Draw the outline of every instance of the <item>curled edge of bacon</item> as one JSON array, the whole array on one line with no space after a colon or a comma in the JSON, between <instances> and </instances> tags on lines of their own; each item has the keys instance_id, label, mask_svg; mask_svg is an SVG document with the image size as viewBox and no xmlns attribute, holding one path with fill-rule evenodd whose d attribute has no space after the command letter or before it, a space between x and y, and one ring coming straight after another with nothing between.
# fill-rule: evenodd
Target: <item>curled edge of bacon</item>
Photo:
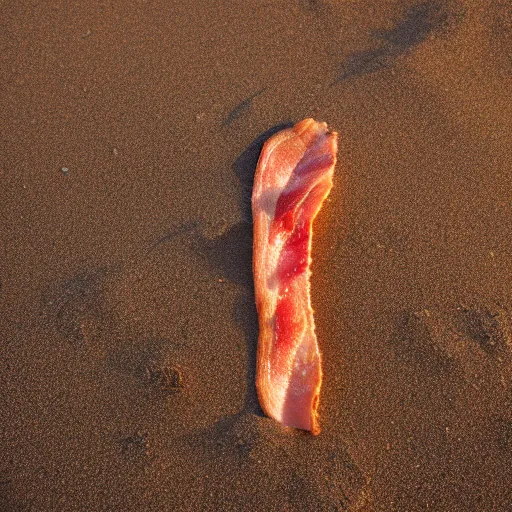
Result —
<instances>
[{"instance_id":1,"label":"curled edge of bacon","mask_svg":"<svg viewBox=\"0 0 512 512\"><path fill-rule=\"evenodd\" d=\"M319 394L322 381L321 356L318 348L310 296L310 270L313 221L330 191L337 152L337 133L328 131L327 125L306 118L291 128L283 130L269 138L264 145L258 161L252 195L252 205L254 229L253 268L256 304L259 320L259 334L257 354L256 385L260 404L266 415L288 426L310 431L315 435L319 433L318 412Z\"/></svg>"}]
</instances>

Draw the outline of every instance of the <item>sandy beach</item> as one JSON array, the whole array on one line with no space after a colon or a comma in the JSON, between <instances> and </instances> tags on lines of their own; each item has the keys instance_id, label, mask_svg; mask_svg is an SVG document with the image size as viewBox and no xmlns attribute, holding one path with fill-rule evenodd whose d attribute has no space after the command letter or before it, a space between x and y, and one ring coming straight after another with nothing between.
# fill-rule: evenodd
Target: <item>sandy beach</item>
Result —
<instances>
[{"instance_id":1,"label":"sandy beach","mask_svg":"<svg viewBox=\"0 0 512 512\"><path fill-rule=\"evenodd\" d=\"M0 502L1 511L314 511L453 512L512 511L512 4L504 0L331 0L179 2L159 0L19 2L8 0L0 4L2 25L0 215ZM324 373L319 412L322 431L319 437L284 427L264 416L257 402L254 379L258 330L251 269L252 227L250 200L255 167L263 142L277 130L311 116L339 133L339 151L332 191L314 224L312 298Z\"/></svg>"}]
</instances>

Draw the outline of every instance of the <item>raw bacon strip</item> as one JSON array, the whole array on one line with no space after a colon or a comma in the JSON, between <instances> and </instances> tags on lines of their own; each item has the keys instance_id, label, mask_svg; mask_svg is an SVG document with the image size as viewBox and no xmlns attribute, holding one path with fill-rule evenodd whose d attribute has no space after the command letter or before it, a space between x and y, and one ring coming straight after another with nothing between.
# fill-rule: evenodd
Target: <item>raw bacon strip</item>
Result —
<instances>
[{"instance_id":1,"label":"raw bacon strip","mask_svg":"<svg viewBox=\"0 0 512 512\"><path fill-rule=\"evenodd\" d=\"M321 357L318 349L310 300L310 275L312 223L331 188L337 150L337 134L327 130L327 124L305 119L289 129L284 130L271 137L264 146L257 165L252 200L254 227L253 267L256 302L259 319L259 332L256 383L260 404L266 414L288 426L309 430L314 434L320 433L317 410L322 377Z\"/></svg>"}]
</instances>

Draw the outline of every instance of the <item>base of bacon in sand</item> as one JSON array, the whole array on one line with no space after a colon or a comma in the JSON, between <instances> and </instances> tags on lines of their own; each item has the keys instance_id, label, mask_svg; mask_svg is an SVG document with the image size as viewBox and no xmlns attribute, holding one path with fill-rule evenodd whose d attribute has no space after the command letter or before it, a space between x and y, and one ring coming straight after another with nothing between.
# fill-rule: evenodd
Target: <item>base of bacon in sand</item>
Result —
<instances>
[{"instance_id":1,"label":"base of bacon in sand","mask_svg":"<svg viewBox=\"0 0 512 512\"><path fill-rule=\"evenodd\" d=\"M272 136L264 145L257 167L252 197L254 228L253 266L256 302L259 319L259 332L256 383L260 404L266 414L287 426L308 430L315 434L320 433L317 410L322 379L321 358L317 343L310 299L310 274L312 227L313 221L332 186L332 178L337 152L337 134L328 130L326 124L307 119Z\"/></svg>"}]
</instances>

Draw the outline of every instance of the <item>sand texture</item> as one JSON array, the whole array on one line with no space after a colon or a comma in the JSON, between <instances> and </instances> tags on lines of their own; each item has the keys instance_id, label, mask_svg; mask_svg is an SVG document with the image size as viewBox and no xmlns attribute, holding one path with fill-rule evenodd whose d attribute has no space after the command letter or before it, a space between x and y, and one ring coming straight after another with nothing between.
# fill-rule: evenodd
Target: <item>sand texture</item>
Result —
<instances>
[{"instance_id":1,"label":"sand texture","mask_svg":"<svg viewBox=\"0 0 512 512\"><path fill-rule=\"evenodd\" d=\"M364 0L188 1L1 1L0 332L0 511L437 511L512 511L512 3L502 0ZM249 201L256 162L262 144L275 130L309 116L326 123L340 134L334 187L314 225L312 300L324 374L320 405L321 436L283 428L260 413L254 386L257 325L251 274L252 221Z\"/></svg>"}]
</instances>

